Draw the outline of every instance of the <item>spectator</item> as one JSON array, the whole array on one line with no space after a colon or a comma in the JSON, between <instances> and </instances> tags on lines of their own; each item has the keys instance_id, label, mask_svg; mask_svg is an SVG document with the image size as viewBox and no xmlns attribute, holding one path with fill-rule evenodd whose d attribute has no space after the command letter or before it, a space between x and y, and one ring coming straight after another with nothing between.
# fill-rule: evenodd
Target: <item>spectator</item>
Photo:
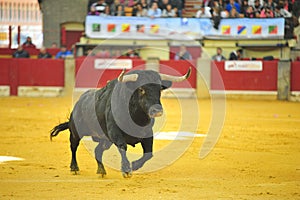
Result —
<instances>
[{"instance_id":1,"label":"spectator","mask_svg":"<svg viewBox=\"0 0 300 200\"><path fill-rule=\"evenodd\" d=\"M180 48L179 52L177 52L174 59L177 60L192 60L192 56L191 55L187 50L185 46L186 45L181 45Z\"/></svg>"},{"instance_id":2,"label":"spectator","mask_svg":"<svg viewBox=\"0 0 300 200\"><path fill-rule=\"evenodd\" d=\"M159 8L163 7L162 6L162 0L145 0L148 2L149 8L150 9L153 3L156 2Z\"/></svg>"},{"instance_id":3,"label":"spectator","mask_svg":"<svg viewBox=\"0 0 300 200\"><path fill-rule=\"evenodd\" d=\"M72 52L68 50L67 51L67 47L63 45L62 47L61 45L61 49L56 55L56 59L58 59L62 58L63 59L69 56L72 56Z\"/></svg>"},{"instance_id":4,"label":"spectator","mask_svg":"<svg viewBox=\"0 0 300 200\"><path fill-rule=\"evenodd\" d=\"M229 56L229 60L242 60L242 56L243 50L241 49L237 49L239 50L233 51L231 52Z\"/></svg>"},{"instance_id":5,"label":"spectator","mask_svg":"<svg viewBox=\"0 0 300 200\"><path fill-rule=\"evenodd\" d=\"M102 58L110 58L111 56L110 51L107 49L102 49L94 55L97 57Z\"/></svg>"},{"instance_id":6,"label":"spectator","mask_svg":"<svg viewBox=\"0 0 300 200\"><path fill-rule=\"evenodd\" d=\"M219 25L221 21L221 12L223 8L219 3L218 1L214 1L214 7L211 9L213 9L212 14L212 18L213 26L215 29L219 29Z\"/></svg>"},{"instance_id":7,"label":"spectator","mask_svg":"<svg viewBox=\"0 0 300 200\"><path fill-rule=\"evenodd\" d=\"M142 8L148 10L149 8L149 3L148 5L147 0L140 0L139 2L142 6Z\"/></svg>"},{"instance_id":8,"label":"spectator","mask_svg":"<svg viewBox=\"0 0 300 200\"><path fill-rule=\"evenodd\" d=\"M203 5L209 7L211 7L211 9L214 5L214 0L203 0Z\"/></svg>"},{"instance_id":9,"label":"spectator","mask_svg":"<svg viewBox=\"0 0 300 200\"><path fill-rule=\"evenodd\" d=\"M163 11L165 8L166 10L167 5L172 3L170 3L170 0L162 0L161 5L160 3L159 8Z\"/></svg>"},{"instance_id":10,"label":"spectator","mask_svg":"<svg viewBox=\"0 0 300 200\"><path fill-rule=\"evenodd\" d=\"M261 18L273 18L274 16L274 14L270 7L265 7L261 10L260 17Z\"/></svg>"},{"instance_id":11,"label":"spectator","mask_svg":"<svg viewBox=\"0 0 300 200\"><path fill-rule=\"evenodd\" d=\"M25 50L24 50L22 45L19 45L17 49L13 54L13 56L12 54L13 58L28 58L30 57L28 52Z\"/></svg>"},{"instance_id":12,"label":"spectator","mask_svg":"<svg viewBox=\"0 0 300 200\"><path fill-rule=\"evenodd\" d=\"M106 6L105 11L104 13L100 13L100 16L110 16L110 7L108 6Z\"/></svg>"},{"instance_id":13,"label":"spectator","mask_svg":"<svg viewBox=\"0 0 300 200\"><path fill-rule=\"evenodd\" d=\"M51 47L52 48L58 48L57 43L56 42L52 42Z\"/></svg>"},{"instance_id":14,"label":"spectator","mask_svg":"<svg viewBox=\"0 0 300 200\"><path fill-rule=\"evenodd\" d=\"M122 56L121 50L119 49L115 49L117 50L113 51L112 56L114 58L118 58Z\"/></svg>"},{"instance_id":15,"label":"spectator","mask_svg":"<svg viewBox=\"0 0 300 200\"><path fill-rule=\"evenodd\" d=\"M114 2L114 0L105 0L105 2L110 9L111 6Z\"/></svg>"},{"instance_id":16,"label":"spectator","mask_svg":"<svg viewBox=\"0 0 300 200\"><path fill-rule=\"evenodd\" d=\"M216 53L213 57L212 55L212 60L217 61L223 61L227 59L222 55L222 48L221 47L217 47L216 52Z\"/></svg>"},{"instance_id":17,"label":"spectator","mask_svg":"<svg viewBox=\"0 0 300 200\"><path fill-rule=\"evenodd\" d=\"M198 18L211 18L212 16L211 12L211 8L206 6L203 6L199 9L201 10L198 10L195 17Z\"/></svg>"},{"instance_id":18,"label":"spectator","mask_svg":"<svg viewBox=\"0 0 300 200\"><path fill-rule=\"evenodd\" d=\"M111 4L110 9L110 15L112 16L116 16L118 8L116 8L120 5L123 6L123 10L124 10L124 6L120 3L120 0L113 0L115 1Z\"/></svg>"},{"instance_id":19,"label":"spectator","mask_svg":"<svg viewBox=\"0 0 300 200\"><path fill-rule=\"evenodd\" d=\"M41 59L46 58L52 58L52 55L49 53L47 51L45 47L41 47L40 49L40 53L38 54L38 58L43 58Z\"/></svg>"},{"instance_id":20,"label":"spectator","mask_svg":"<svg viewBox=\"0 0 300 200\"><path fill-rule=\"evenodd\" d=\"M234 6L239 14L241 12L240 8L240 4L234 1L235 0L230 0L226 7L226 10L230 13L231 10Z\"/></svg>"},{"instance_id":21,"label":"spectator","mask_svg":"<svg viewBox=\"0 0 300 200\"><path fill-rule=\"evenodd\" d=\"M162 17L176 17L176 14L174 9L173 9L171 4L168 4L165 9L163 9L162 13Z\"/></svg>"},{"instance_id":22,"label":"spectator","mask_svg":"<svg viewBox=\"0 0 300 200\"><path fill-rule=\"evenodd\" d=\"M96 3L92 4L92 8L93 6L98 13L99 11L99 15L106 14L107 14L107 7L108 7L104 0L98 0Z\"/></svg>"},{"instance_id":23,"label":"spectator","mask_svg":"<svg viewBox=\"0 0 300 200\"><path fill-rule=\"evenodd\" d=\"M30 36L29 35L26 39L26 41L21 45L25 48L27 48L27 47L31 48L35 48L36 47L32 42L32 40Z\"/></svg>"},{"instance_id":24,"label":"spectator","mask_svg":"<svg viewBox=\"0 0 300 200\"><path fill-rule=\"evenodd\" d=\"M184 8L185 4L185 0L173 0L173 2L171 2L172 7L176 13L177 17L182 17L182 12Z\"/></svg>"},{"instance_id":25,"label":"spectator","mask_svg":"<svg viewBox=\"0 0 300 200\"><path fill-rule=\"evenodd\" d=\"M292 17L292 14L286 10L281 6L279 5L280 6L276 6L274 13L274 17L281 17L288 18Z\"/></svg>"},{"instance_id":26,"label":"spectator","mask_svg":"<svg viewBox=\"0 0 300 200\"><path fill-rule=\"evenodd\" d=\"M115 14L115 16L125 16L124 8L123 5L119 4L121 5L117 5L117 10Z\"/></svg>"},{"instance_id":27,"label":"spectator","mask_svg":"<svg viewBox=\"0 0 300 200\"><path fill-rule=\"evenodd\" d=\"M224 7L222 11L220 13L221 18L228 18L229 14L225 7Z\"/></svg>"},{"instance_id":28,"label":"spectator","mask_svg":"<svg viewBox=\"0 0 300 200\"><path fill-rule=\"evenodd\" d=\"M126 53L125 55L128 57L133 58L139 58L140 57L138 52L135 50L131 48L129 48Z\"/></svg>"},{"instance_id":29,"label":"spectator","mask_svg":"<svg viewBox=\"0 0 300 200\"><path fill-rule=\"evenodd\" d=\"M247 11L246 9L245 17L250 18L254 18L259 17L259 14L255 12L253 7L252 6L248 6Z\"/></svg>"},{"instance_id":30,"label":"spectator","mask_svg":"<svg viewBox=\"0 0 300 200\"><path fill-rule=\"evenodd\" d=\"M232 7L228 17L231 18L240 18L241 17L239 13L237 11L235 7Z\"/></svg>"},{"instance_id":31,"label":"spectator","mask_svg":"<svg viewBox=\"0 0 300 200\"><path fill-rule=\"evenodd\" d=\"M88 2L87 9L87 13L91 12L90 11L91 6L95 3L97 3L98 0L89 0Z\"/></svg>"},{"instance_id":32,"label":"spectator","mask_svg":"<svg viewBox=\"0 0 300 200\"><path fill-rule=\"evenodd\" d=\"M157 2L153 2L151 8L149 9L147 15L148 13L148 17L153 18L161 17L162 12L160 8L158 6Z\"/></svg>"},{"instance_id":33,"label":"spectator","mask_svg":"<svg viewBox=\"0 0 300 200\"><path fill-rule=\"evenodd\" d=\"M292 13L296 18L297 20L300 16L300 1L295 1L293 4L293 8Z\"/></svg>"},{"instance_id":34,"label":"spectator","mask_svg":"<svg viewBox=\"0 0 300 200\"><path fill-rule=\"evenodd\" d=\"M282 2L283 6L283 9L291 13L292 11L293 4L288 0L284 0L283 4ZM281 0L279 3L281 4Z\"/></svg>"},{"instance_id":35,"label":"spectator","mask_svg":"<svg viewBox=\"0 0 300 200\"><path fill-rule=\"evenodd\" d=\"M259 0L255 0L254 5L253 9L254 7L254 12L255 12L257 17L261 16L260 15L260 11L261 13L262 6Z\"/></svg>"},{"instance_id":36,"label":"spectator","mask_svg":"<svg viewBox=\"0 0 300 200\"><path fill-rule=\"evenodd\" d=\"M264 6L269 7L270 7L270 8L274 13L275 7L278 5L272 0L268 0L266 1Z\"/></svg>"},{"instance_id":37,"label":"spectator","mask_svg":"<svg viewBox=\"0 0 300 200\"><path fill-rule=\"evenodd\" d=\"M216 6L216 1L217 3L217 4L220 8L221 10L226 7L226 1L228 0L215 0L214 2L214 6Z\"/></svg>"},{"instance_id":38,"label":"spectator","mask_svg":"<svg viewBox=\"0 0 300 200\"><path fill-rule=\"evenodd\" d=\"M134 8L133 12L133 16L142 17L147 17L147 13L148 11L145 7L144 9L141 3L138 3Z\"/></svg>"},{"instance_id":39,"label":"spectator","mask_svg":"<svg viewBox=\"0 0 300 200\"><path fill-rule=\"evenodd\" d=\"M241 13L244 17L246 14L248 6L249 8L248 0L243 0L241 6L241 10L240 15Z\"/></svg>"},{"instance_id":40,"label":"spectator","mask_svg":"<svg viewBox=\"0 0 300 200\"><path fill-rule=\"evenodd\" d=\"M92 7L91 5L90 12L89 10L88 15L90 15L99 16L100 14L93 5Z\"/></svg>"},{"instance_id":41,"label":"spectator","mask_svg":"<svg viewBox=\"0 0 300 200\"><path fill-rule=\"evenodd\" d=\"M123 6L128 7L132 7L136 4L138 3L133 0L120 0L120 2Z\"/></svg>"},{"instance_id":42,"label":"spectator","mask_svg":"<svg viewBox=\"0 0 300 200\"><path fill-rule=\"evenodd\" d=\"M223 2L222 0L218 1L216 0L214 1L213 12L213 16L221 16L221 12L224 8Z\"/></svg>"}]
</instances>

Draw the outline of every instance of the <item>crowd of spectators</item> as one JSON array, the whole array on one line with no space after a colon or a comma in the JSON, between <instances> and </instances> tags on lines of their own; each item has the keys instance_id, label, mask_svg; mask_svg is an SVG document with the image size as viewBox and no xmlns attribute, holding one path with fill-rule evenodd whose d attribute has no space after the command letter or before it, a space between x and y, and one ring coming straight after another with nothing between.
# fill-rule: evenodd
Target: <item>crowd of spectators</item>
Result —
<instances>
[{"instance_id":1,"label":"crowd of spectators","mask_svg":"<svg viewBox=\"0 0 300 200\"><path fill-rule=\"evenodd\" d=\"M182 11L184 8L185 0L89 0L88 7L88 15L107 16L128 16L149 17L153 18L158 17L182 17Z\"/></svg>"},{"instance_id":2,"label":"crowd of spectators","mask_svg":"<svg viewBox=\"0 0 300 200\"><path fill-rule=\"evenodd\" d=\"M250 18L265 18L282 17L289 18L293 16L298 19L300 15L300 0L203 0L201 8L194 14L194 17L199 18L211 18L215 17L226 18L239 18L243 17ZM113 16L128 16L151 17L182 17L182 12L185 7L185 0L89 0L88 7L88 15ZM127 14L126 8L131 8L128 15Z\"/></svg>"},{"instance_id":3,"label":"crowd of spectators","mask_svg":"<svg viewBox=\"0 0 300 200\"><path fill-rule=\"evenodd\" d=\"M241 17L250 18L269 18L282 17L289 18L294 17L298 19L300 14L300 0L230 0L226 1L220 0L204 0L202 5L198 12L196 13L195 17L200 18L202 17L207 18L217 17L224 18L243 18Z\"/></svg>"}]
</instances>

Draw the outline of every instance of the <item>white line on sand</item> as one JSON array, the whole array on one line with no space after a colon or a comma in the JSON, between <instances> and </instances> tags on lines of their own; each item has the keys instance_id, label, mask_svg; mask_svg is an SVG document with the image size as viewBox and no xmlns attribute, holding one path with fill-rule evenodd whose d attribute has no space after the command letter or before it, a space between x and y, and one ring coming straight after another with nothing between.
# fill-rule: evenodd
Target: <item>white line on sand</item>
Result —
<instances>
[{"instance_id":1,"label":"white line on sand","mask_svg":"<svg viewBox=\"0 0 300 200\"><path fill-rule=\"evenodd\" d=\"M8 161L20 161L25 159L17 157L9 156L0 156L0 164L1 164Z\"/></svg>"}]
</instances>

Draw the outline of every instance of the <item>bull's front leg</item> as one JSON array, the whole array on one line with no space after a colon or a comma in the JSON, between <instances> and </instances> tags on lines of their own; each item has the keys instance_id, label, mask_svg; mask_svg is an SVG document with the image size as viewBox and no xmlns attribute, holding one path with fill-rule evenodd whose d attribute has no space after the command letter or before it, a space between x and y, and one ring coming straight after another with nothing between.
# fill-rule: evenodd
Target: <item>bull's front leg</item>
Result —
<instances>
[{"instance_id":1,"label":"bull's front leg","mask_svg":"<svg viewBox=\"0 0 300 200\"><path fill-rule=\"evenodd\" d=\"M122 161L121 162L121 166L122 174L124 178L130 178L132 175L132 171L131 169L129 160L127 158L126 153L127 147L121 146L119 148L118 146L119 153L120 151Z\"/></svg>"},{"instance_id":2,"label":"bull's front leg","mask_svg":"<svg viewBox=\"0 0 300 200\"><path fill-rule=\"evenodd\" d=\"M142 167L145 163L147 161L153 157L153 137L148 137L150 138L144 138L141 142L141 143L143 150L143 156L139 159L135 161L132 162L132 169L133 171L137 170Z\"/></svg>"}]
</instances>

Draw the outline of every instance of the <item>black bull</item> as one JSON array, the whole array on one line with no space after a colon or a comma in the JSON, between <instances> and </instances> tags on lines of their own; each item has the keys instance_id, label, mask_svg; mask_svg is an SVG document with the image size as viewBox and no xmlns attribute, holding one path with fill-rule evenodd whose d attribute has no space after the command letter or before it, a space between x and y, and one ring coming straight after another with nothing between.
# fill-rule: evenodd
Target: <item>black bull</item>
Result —
<instances>
[{"instance_id":1,"label":"black bull","mask_svg":"<svg viewBox=\"0 0 300 200\"><path fill-rule=\"evenodd\" d=\"M172 76L158 73L154 71L146 70L137 70L129 72L125 76L125 70L120 74L118 78L111 81L103 88L98 90L89 90L82 95L75 105L70 117L69 121L58 125L51 130L50 138L57 136L60 132L69 128L72 157L70 168L76 173L79 169L76 158L76 152L80 141L83 136L92 136L92 140L99 143L95 149L95 155L98 166L97 173L104 177L106 173L102 160L102 156L104 151L110 148L112 144L116 145L121 155L122 160L121 165L121 169L124 177L131 177L133 171L137 170L142 167L144 163L152 157L153 145L153 130L154 118L162 115L163 109L160 101L161 91L171 86L173 82L178 82L183 81L189 77L191 69L183 76ZM141 143L143 150L143 156L130 164L126 156L127 144L134 146L138 143Z\"/></svg>"}]
</instances>

